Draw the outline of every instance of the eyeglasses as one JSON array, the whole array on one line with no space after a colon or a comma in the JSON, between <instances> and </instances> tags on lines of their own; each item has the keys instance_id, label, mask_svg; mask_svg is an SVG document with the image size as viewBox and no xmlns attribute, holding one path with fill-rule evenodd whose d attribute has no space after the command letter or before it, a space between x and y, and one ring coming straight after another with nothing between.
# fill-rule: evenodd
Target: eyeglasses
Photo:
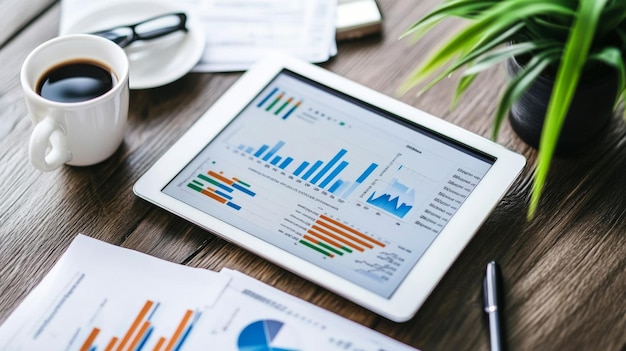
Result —
<instances>
[{"instance_id":1,"label":"eyeglasses","mask_svg":"<svg viewBox=\"0 0 626 351\"><path fill-rule=\"evenodd\" d=\"M112 28L91 33L90 34L101 36L114 42L123 48L136 41L143 40L149 40L161 37L180 30L187 31L186 23L187 17L185 13L171 13L158 16L130 25L121 25Z\"/></svg>"}]
</instances>

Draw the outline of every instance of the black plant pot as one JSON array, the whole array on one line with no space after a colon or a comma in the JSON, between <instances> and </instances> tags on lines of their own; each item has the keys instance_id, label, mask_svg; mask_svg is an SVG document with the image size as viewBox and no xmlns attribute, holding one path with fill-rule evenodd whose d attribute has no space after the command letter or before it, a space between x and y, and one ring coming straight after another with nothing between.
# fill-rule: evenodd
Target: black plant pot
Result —
<instances>
[{"instance_id":1,"label":"black plant pot","mask_svg":"<svg viewBox=\"0 0 626 351\"><path fill-rule=\"evenodd\" d=\"M560 156L580 153L601 136L609 123L613 113L618 90L618 73L613 69L605 67L600 74L589 77L584 76L580 79L578 87L571 103L556 146L555 154ZM509 115L509 119L511 126L517 135L530 146L538 148L547 109L554 83L552 79L541 75L511 108ZM521 69L520 64L515 60L507 60L507 70L510 76L515 76Z\"/></svg>"}]
</instances>

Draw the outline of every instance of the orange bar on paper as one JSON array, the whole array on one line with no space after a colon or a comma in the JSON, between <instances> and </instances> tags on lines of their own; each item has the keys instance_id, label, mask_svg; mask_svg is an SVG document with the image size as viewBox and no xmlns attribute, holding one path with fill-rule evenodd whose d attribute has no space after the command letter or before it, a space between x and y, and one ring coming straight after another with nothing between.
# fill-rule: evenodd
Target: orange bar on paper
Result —
<instances>
[{"instance_id":1,"label":"orange bar on paper","mask_svg":"<svg viewBox=\"0 0 626 351\"><path fill-rule=\"evenodd\" d=\"M161 347L162 347L166 340L164 337L160 337L158 341L153 350L154 351L160 351Z\"/></svg>"},{"instance_id":2,"label":"orange bar on paper","mask_svg":"<svg viewBox=\"0 0 626 351\"><path fill-rule=\"evenodd\" d=\"M178 326L175 332L171 338L165 350L166 351L171 351L180 337L184 329L184 328L191 317L193 312L194 311L188 310L187 310L182 320Z\"/></svg>"},{"instance_id":3,"label":"orange bar on paper","mask_svg":"<svg viewBox=\"0 0 626 351\"><path fill-rule=\"evenodd\" d=\"M105 351L112 351L115 345L119 339L117 337L113 337L110 341L108 345L106 346Z\"/></svg>"},{"instance_id":4,"label":"orange bar on paper","mask_svg":"<svg viewBox=\"0 0 626 351\"><path fill-rule=\"evenodd\" d=\"M117 349L117 351L121 351L132 336L137 328L148 312L153 305L152 301L148 300L145 304L131 325L131 326L125 335Z\"/></svg>"},{"instance_id":5,"label":"orange bar on paper","mask_svg":"<svg viewBox=\"0 0 626 351\"><path fill-rule=\"evenodd\" d=\"M94 328L89 335L83 344L80 349L80 351L88 351L91 346L96 338L98 334L100 331L100 329L96 328Z\"/></svg>"},{"instance_id":6,"label":"orange bar on paper","mask_svg":"<svg viewBox=\"0 0 626 351\"><path fill-rule=\"evenodd\" d=\"M140 330L137 334L134 339L130 345L128 350L130 351L135 350L137 346L142 339L146 333L150 325L150 322L146 321L145 321L142 326Z\"/></svg>"}]
</instances>

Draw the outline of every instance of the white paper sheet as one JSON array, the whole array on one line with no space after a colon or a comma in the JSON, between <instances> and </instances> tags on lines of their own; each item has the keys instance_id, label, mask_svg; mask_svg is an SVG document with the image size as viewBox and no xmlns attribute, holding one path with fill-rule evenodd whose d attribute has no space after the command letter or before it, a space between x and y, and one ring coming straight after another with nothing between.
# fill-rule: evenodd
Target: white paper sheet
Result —
<instances>
[{"instance_id":1,"label":"white paper sheet","mask_svg":"<svg viewBox=\"0 0 626 351\"><path fill-rule=\"evenodd\" d=\"M212 328L212 338L226 350L255 350L344 351L401 351L416 350L393 339L272 287L237 271L222 268L221 272L232 277L231 283L214 309L216 315L222 316ZM260 337L258 331L267 330L265 339Z\"/></svg>"},{"instance_id":2,"label":"white paper sheet","mask_svg":"<svg viewBox=\"0 0 626 351\"><path fill-rule=\"evenodd\" d=\"M0 329L0 350L103 350L112 342L117 347L124 343L125 350L134 343L138 347L142 342L146 350L152 350L162 337L165 345L185 343L184 332L208 316L206 312L216 301L227 285L230 277L207 270L189 267L169 262L141 253L102 242L83 235L78 235L64 254L44 279L26 298L9 317ZM139 324L132 328L134 319L140 319ZM176 334L177 328L182 328L183 332Z\"/></svg>"},{"instance_id":3,"label":"white paper sheet","mask_svg":"<svg viewBox=\"0 0 626 351\"><path fill-rule=\"evenodd\" d=\"M86 350L93 351L113 349L118 350L209 350L232 351L271 350L300 351L393 351L416 350L384 335L269 286L239 272L227 269L217 272L175 264L134 251L99 241L79 234L51 271L17 308L0 328L0 350Z\"/></svg>"},{"instance_id":4,"label":"white paper sheet","mask_svg":"<svg viewBox=\"0 0 626 351\"><path fill-rule=\"evenodd\" d=\"M167 2L170 6L175 4L199 21L206 34L207 42L203 57L193 70L199 72L239 71L248 69L252 64L267 53L281 51L314 63L324 62L337 53L335 34L336 0L240 0L236 1L222 0L181 0L175 3ZM102 4L92 0L62 0L60 33L72 23ZM129 6L127 0L108 0L106 6Z\"/></svg>"}]
</instances>

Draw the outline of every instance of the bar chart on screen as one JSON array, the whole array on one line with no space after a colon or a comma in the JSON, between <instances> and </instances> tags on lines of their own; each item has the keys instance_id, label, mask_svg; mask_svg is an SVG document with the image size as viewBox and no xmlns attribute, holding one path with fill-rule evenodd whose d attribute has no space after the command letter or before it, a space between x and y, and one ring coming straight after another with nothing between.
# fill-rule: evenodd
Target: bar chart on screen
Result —
<instances>
[{"instance_id":1,"label":"bar chart on screen","mask_svg":"<svg viewBox=\"0 0 626 351\"><path fill-rule=\"evenodd\" d=\"M250 197L251 198L256 196L255 192L251 190L251 184L236 177L226 177L222 171L207 170L199 169L194 177L188 181L186 186L190 189L201 194L209 199L216 201L237 211L241 210L242 206L236 203L236 196Z\"/></svg>"},{"instance_id":2,"label":"bar chart on screen","mask_svg":"<svg viewBox=\"0 0 626 351\"><path fill-rule=\"evenodd\" d=\"M301 106L303 101L280 90L280 87L275 87L266 95L263 98L256 106L256 107L283 119L287 119Z\"/></svg>"},{"instance_id":3,"label":"bar chart on screen","mask_svg":"<svg viewBox=\"0 0 626 351\"><path fill-rule=\"evenodd\" d=\"M371 250L375 248L384 248L387 244L375 238L337 220L322 214L315 221L306 231L299 243L320 253L328 257L333 258L338 255L339 256Z\"/></svg>"},{"instance_id":4,"label":"bar chart on screen","mask_svg":"<svg viewBox=\"0 0 626 351\"><path fill-rule=\"evenodd\" d=\"M296 154L301 148L293 148L289 150L289 146L284 140L279 140L274 143L264 143L260 145L245 144L241 143L234 148L235 152L264 163L283 171L286 175L296 178L327 191L346 200L378 167L378 163L373 161L350 162L351 154L346 148L335 149L334 153L323 156L321 150L314 159ZM287 151L287 154L281 154L281 151Z\"/></svg>"}]
</instances>

